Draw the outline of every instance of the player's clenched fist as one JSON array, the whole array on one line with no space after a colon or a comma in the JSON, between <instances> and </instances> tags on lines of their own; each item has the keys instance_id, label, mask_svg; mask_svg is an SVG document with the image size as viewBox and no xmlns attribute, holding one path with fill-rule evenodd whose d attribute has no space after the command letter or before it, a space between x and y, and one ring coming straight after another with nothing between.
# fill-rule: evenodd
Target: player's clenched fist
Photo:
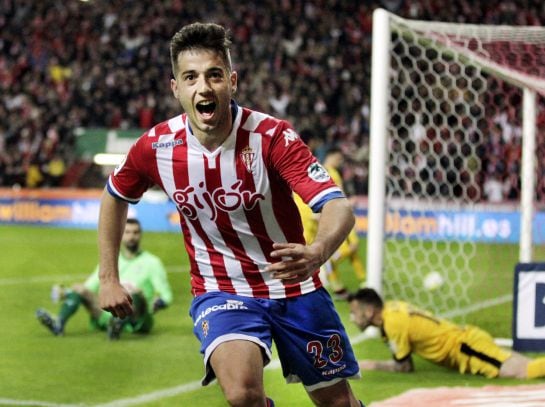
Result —
<instances>
[{"instance_id":1,"label":"player's clenched fist","mask_svg":"<svg viewBox=\"0 0 545 407\"><path fill-rule=\"evenodd\" d=\"M132 303L132 299L126 288L119 283L110 282L112 283L103 283L99 295L99 303L101 308L109 312L114 316L120 318L125 318L133 313Z\"/></svg>"}]
</instances>

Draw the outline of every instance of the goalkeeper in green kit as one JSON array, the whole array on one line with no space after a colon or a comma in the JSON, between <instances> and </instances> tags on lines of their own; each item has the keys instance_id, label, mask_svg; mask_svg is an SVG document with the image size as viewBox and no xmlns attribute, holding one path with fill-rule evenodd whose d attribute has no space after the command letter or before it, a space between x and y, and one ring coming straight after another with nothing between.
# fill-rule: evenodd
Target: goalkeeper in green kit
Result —
<instances>
[{"instance_id":1,"label":"goalkeeper in green kit","mask_svg":"<svg viewBox=\"0 0 545 407\"><path fill-rule=\"evenodd\" d=\"M36 316L40 323L50 330L55 336L62 336L67 322L82 305L89 312L91 326L95 329L106 330L109 338L113 340L119 339L122 332L149 333L153 325L153 313L168 306L172 301L172 293L163 264L159 258L148 252L140 249L140 244L142 233L140 222L136 219L128 218L121 242L121 249L119 257L119 274L121 282L131 295L134 311L132 315L123 319L114 317L108 312L101 309L98 302L99 279L98 274L98 266L90 277L82 284L76 284L70 289L63 290L58 296L63 300L57 317L51 315L45 310L41 308L37 310Z\"/></svg>"}]
</instances>

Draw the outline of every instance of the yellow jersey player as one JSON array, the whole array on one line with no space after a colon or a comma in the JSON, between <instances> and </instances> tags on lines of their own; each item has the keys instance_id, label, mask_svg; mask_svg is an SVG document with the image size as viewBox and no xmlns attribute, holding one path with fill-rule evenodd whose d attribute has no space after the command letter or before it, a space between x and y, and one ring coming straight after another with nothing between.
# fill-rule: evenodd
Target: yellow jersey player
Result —
<instances>
[{"instance_id":1,"label":"yellow jersey player","mask_svg":"<svg viewBox=\"0 0 545 407\"><path fill-rule=\"evenodd\" d=\"M326 277L329 284L334 293L335 298L340 299L347 299L348 293L340 277L339 266L344 260L349 259L355 274L361 285L363 285L366 276L365 269L358 253L359 245L359 238L354 227L348 236L334 254L324 266ZM337 148L332 148L327 151L324 160L324 166L335 183L343 190L343 181L339 169L343 164L344 160L344 156L341 150Z\"/></svg>"},{"instance_id":2,"label":"yellow jersey player","mask_svg":"<svg viewBox=\"0 0 545 407\"><path fill-rule=\"evenodd\" d=\"M429 312L419 309L408 303L400 301L383 301L377 292L370 288L363 288L348 296L351 319L362 331L372 325L380 329L393 354L393 360L386 361L372 360L360 360L360 370L380 370L396 372L413 372L414 368L411 355L414 353L432 362L457 370L461 373L479 374L488 378L503 377L529 379L545 376L545 357L531 359L519 353L499 347L494 341L490 334L475 326L460 326L447 320L436 317Z\"/></svg>"}]
</instances>

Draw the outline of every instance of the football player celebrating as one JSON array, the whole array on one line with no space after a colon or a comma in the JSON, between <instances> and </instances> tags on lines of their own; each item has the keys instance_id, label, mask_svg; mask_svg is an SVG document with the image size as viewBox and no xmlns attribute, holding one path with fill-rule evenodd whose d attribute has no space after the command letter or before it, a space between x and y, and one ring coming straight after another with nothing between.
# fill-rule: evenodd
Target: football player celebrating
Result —
<instances>
[{"instance_id":1,"label":"football player celebrating","mask_svg":"<svg viewBox=\"0 0 545 407\"><path fill-rule=\"evenodd\" d=\"M177 206L186 249L190 259L193 300L190 311L194 324L194 333L200 341L205 367L204 386L216 377L230 406L270 406L274 403L264 395L263 368L270 361L272 340L276 346L287 382L302 382L311 400L318 406L341 407L360 407L346 379L359 377L359 369L345 330L328 294L321 284L318 274L319 267L332 255L353 227L354 217L350 204L292 127L287 122L238 105L233 99L238 83L237 73L232 68L227 31L214 23L195 23L184 27L173 36L170 46L173 75L171 90L185 112L155 126L136 141L124 161L110 176L101 203L99 230L101 306L122 319L133 312L129 295L119 281L116 258L128 203L136 203L151 185L159 185ZM300 218L292 196L295 191L314 211L321 213L317 234L312 243L306 246Z\"/></svg>"}]
</instances>

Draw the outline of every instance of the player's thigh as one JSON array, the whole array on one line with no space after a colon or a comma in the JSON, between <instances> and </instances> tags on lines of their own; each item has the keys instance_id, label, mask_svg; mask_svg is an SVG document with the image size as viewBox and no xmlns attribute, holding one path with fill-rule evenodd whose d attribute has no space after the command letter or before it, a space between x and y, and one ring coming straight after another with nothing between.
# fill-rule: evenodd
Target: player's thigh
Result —
<instances>
[{"instance_id":1,"label":"player's thigh","mask_svg":"<svg viewBox=\"0 0 545 407\"><path fill-rule=\"evenodd\" d=\"M216 349L223 344L238 341L248 342L255 345L259 351L261 365L267 363L271 358L272 337L266 309L258 299L249 298L221 292L212 292L197 297L193 300L190 311L194 324L194 333L201 343L201 352L204 356L204 362L206 370L206 375L202 383L207 384L216 376L215 369L210 362L211 355L215 353ZM238 363L233 357L232 364Z\"/></svg>"},{"instance_id":2,"label":"player's thigh","mask_svg":"<svg viewBox=\"0 0 545 407\"><path fill-rule=\"evenodd\" d=\"M245 340L234 340L221 343L216 347L210 357L210 363L222 388L227 389L231 389L239 387L257 389L263 391L263 372L264 364L261 347L253 342Z\"/></svg>"},{"instance_id":3,"label":"player's thigh","mask_svg":"<svg viewBox=\"0 0 545 407\"><path fill-rule=\"evenodd\" d=\"M99 304L98 296L94 293L88 289L82 284L73 284L72 290L76 293L81 297L82 303L94 319L98 319L102 312L102 310Z\"/></svg>"}]
</instances>

